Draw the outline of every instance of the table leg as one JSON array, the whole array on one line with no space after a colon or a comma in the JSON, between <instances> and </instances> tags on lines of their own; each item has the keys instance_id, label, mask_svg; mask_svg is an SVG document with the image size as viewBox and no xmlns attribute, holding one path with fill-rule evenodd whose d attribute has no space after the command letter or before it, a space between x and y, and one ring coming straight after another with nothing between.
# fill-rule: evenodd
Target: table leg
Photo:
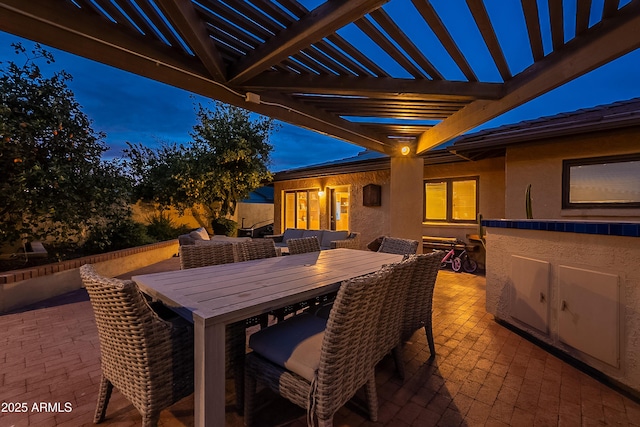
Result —
<instances>
[{"instance_id":1,"label":"table leg","mask_svg":"<svg viewBox=\"0 0 640 427\"><path fill-rule=\"evenodd\" d=\"M214 323L205 326L203 319L194 313L194 362L195 366L194 385L194 419L196 427L223 427L225 423L225 324Z\"/></svg>"}]
</instances>

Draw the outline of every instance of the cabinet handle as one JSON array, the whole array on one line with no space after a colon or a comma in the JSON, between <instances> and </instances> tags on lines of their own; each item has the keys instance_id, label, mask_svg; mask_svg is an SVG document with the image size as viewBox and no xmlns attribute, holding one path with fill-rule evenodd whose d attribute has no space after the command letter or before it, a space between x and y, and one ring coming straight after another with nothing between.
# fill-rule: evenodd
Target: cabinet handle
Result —
<instances>
[{"instance_id":1,"label":"cabinet handle","mask_svg":"<svg viewBox=\"0 0 640 427\"><path fill-rule=\"evenodd\" d=\"M543 303L544 303L546 299L544 293L540 292L540 302Z\"/></svg>"},{"instance_id":2,"label":"cabinet handle","mask_svg":"<svg viewBox=\"0 0 640 427\"><path fill-rule=\"evenodd\" d=\"M567 309L567 304L565 300L562 300L561 307L561 311L565 311L563 310Z\"/></svg>"}]
</instances>

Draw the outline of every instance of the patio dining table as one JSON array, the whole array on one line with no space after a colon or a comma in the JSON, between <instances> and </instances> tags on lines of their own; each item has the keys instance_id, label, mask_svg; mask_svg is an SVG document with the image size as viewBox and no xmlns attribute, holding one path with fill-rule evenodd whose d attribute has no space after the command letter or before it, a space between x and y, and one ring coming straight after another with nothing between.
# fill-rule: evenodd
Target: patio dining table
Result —
<instances>
[{"instance_id":1,"label":"patio dining table","mask_svg":"<svg viewBox=\"0 0 640 427\"><path fill-rule=\"evenodd\" d=\"M225 325L264 313L337 290L343 280L374 272L384 265L402 260L401 255L346 249L333 249L324 251L182 270L136 276L132 277L142 291L162 301L187 320L194 324L195 358L194 420L196 426L225 426Z\"/></svg>"}]
</instances>

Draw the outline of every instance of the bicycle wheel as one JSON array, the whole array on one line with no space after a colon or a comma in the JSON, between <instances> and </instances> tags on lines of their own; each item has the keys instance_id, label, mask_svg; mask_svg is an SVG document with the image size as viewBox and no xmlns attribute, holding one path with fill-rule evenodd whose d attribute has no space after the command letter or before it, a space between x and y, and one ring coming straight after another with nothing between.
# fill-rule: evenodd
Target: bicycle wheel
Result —
<instances>
[{"instance_id":1,"label":"bicycle wheel","mask_svg":"<svg viewBox=\"0 0 640 427\"><path fill-rule=\"evenodd\" d=\"M462 260L458 257L457 257L452 260L452 270L456 272L458 272L461 270L462 264Z\"/></svg>"},{"instance_id":2,"label":"bicycle wheel","mask_svg":"<svg viewBox=\"0 0 640 427\"><path fill-rule=\"evenodd\" d=\"M474 273L477 269L478 265L476 261L467 256L463 262L462 263L462 267L466 273Z\"/></svg>"}]
</instances>

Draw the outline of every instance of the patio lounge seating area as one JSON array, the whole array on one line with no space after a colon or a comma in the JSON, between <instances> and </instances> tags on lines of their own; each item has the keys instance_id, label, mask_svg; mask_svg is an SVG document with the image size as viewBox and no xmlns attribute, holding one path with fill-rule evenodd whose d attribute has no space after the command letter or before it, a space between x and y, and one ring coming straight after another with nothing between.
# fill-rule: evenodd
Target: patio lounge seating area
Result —
<instances>
[{"instance_id":1,"label":"patio lounge seating area","mask_svg":"<svg viewBox=\"0 0 640 427\"><path fill-rule=\"evenodd\" d=\"M322 230L308 230L293 228L288 228L281 234L264 236L275 241L276 247L286 248L289 239L295 239L313 237L317 237L321 250L340 248L360 249L360 233L344 231Z\"/></svg>"},{"instance_id":2,"label":"patio lounge seating area","mask_svg":"<svg viewBox=\"0 0 640 427\"><path fill-rule=\"evenodd\" d=\"M361 390L355 400L339 410L334 419L336 425L354 426L377 425L393 426L464 425L518 426L537 425L640 425L640 404L584 373L496 322L485 310L485 279L481 276L440 271L436 285L433 306L433 332L437 355L432 361L424 330L416 332L404 347L406 376L404 382L395 374L395 365L391 357L384 358L375 371L379 403L378 422L371 425L363 408L364 394ZM0 341L3 349L0 374L0 399L4 402L28 402L30 407L35 402L61 402L61 412L0 413L0 425L76 426L92 424L101 376L98 333L86 291L80 290L1 317ZM256 425L306 425L305 411L266 390L260 390L257 397ZM125 397L114 389L103 425L136 426L141 425L141 416ZM160 426L193 426L193 394L160 413ZM234 410L233 383L230 379L227 400L227 425L242 426L244 421ZM179 269L179 258L173 258L145 269L144 273ZM65 402L70 402L72 410L64 413Z\"/></svg>"}]
</instances>

